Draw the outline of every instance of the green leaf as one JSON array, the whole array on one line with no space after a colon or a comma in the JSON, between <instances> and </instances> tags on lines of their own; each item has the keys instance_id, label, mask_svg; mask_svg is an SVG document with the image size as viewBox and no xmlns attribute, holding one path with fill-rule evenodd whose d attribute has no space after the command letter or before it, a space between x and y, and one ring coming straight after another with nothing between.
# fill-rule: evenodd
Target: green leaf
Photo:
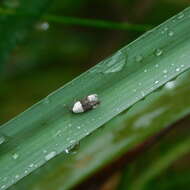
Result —
<instances>
[{"instance_id":1,"label":"green leaf","mask_svg":"<svg viewBox=\"0 0 190 190\"><path fill-rule=\"evenodd\" d=\"M35 16L30 18L22 16L2 15L0 17L0 69L1 77L3 78L6 74L5 75L6 66L6 62L10 54L16 46L18 41L21 41L26 35L27 30L31 30L35 20L41 15L44 10L48 6L50 1L48 0L40 0L42 1L37 0L27 1L23 0L19 0L11 3L11 1L7 2L4 3L4 7L10 8L10 7L14 8L15 12L26 12ZM1 6L0 10L2 10Z\"/></svg>"},{"instance_id":2,"label":"green leaf","mask_svg":"<svg viewBox=\"0 0 190 190\"><path fill-rule=\"evenodd\" d=\"M190 9L186 9L181 13L143 36L127 46L123 48L110 57L83 74L63 87L59 89L18 116L2 126L0 132L9 138L5 143L1 144L0 155L0 176L4 179L6 176L6 181L0 180L0 187L7 188L37 168L44 164L57 155L78 143L82 139L97 129L123 111L132 106L139 101L152 92L156 90L164 84L190 68L189 56L190 45L189 41L190 33L190 24L189 19L190 13ZM79 99L93 93L98 93L102 104L96 109L83 114L72 114L67 106L71 106L75 99ZM133 147L135 138L139 143L147 133L157 132L159 129L155 128L145 132L142 136L136 135L126 140L133 142L127 146ZM187 108L182 115L189 112ZM111 156L107 161L113 157Z\"/></svg>"},{"instance_id":3,"label":"green leaf","mask_svg":"<svg viewBox=\"0 0 190 190\"><path fill-rule=\"evenodd\" d=\"M143 142L147 138L164 129L179 119L190 113L190 100L188 99L190 91L189 81L190 79L190 72L188 71L173 81L166 83L164 87L149 95L143 100L134 105L132 108L119 115L114 119L107 123L104 127L97 130L89 136L82 140L77 150L71 150L69 154L63 153L41 168L29 176L20 181L14 188L19 189L24 189L28 186L30 190L39 189L45 189L49 190L54 189L69 189L80 182L99 169L119 157L124 153L134 148L138 144ZM153 157L149 156L150 161L145 157L148 163L152 160L154 161ZM127 169L127 175L129 172L127 167ZM136 167L137 171L138 167Z\"/></svg>"}]
</instances>

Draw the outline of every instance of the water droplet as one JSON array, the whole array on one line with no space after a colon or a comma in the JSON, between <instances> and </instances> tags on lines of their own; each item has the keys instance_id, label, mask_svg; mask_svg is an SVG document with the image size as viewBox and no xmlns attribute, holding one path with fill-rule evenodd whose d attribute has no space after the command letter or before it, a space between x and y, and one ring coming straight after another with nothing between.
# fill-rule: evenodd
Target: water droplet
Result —
<instances>
[{"instance_id":1,"label":"water droplet","mask_svg":"<svg viewBox=\"0 0 190 190\"><path fill-rule=\"evenodd\" d=\"M164 78L167 78L167 75L164 75Z\"/></svg>"},{"instance_id":2,"label":"water droplet","mask_svg":"<svg viewBox=\"0 0 190 190\"><path fill-rule=\"evenodd\" d=\"M19 175L16 175L15 178L18 179L19 177Z\"/></svg>"},{"instance_id":3,"label":"water droplet","mask_svg":"<svg viewBox=\"0 0 190 190\"><path fill-rule=\"evenodd\" d=\"M49 104L50 103L49 96L47 96L44 100L44 104Z\"/></svg>"},{"instance_id":4,"label":"water droplet","mask_svg":"<svg viewBox=\"0 0 190 190\"><path fill-rule=\"evenodd\" d=\"M61 130L58 130L55 134L54 136L57 137L57 136L61 136Z\"/></svg>"},{"instance_id":5,"label":"water droplet","mask_svg":"<svg viewBox=\"0 0 190 190\"><path fill-rule=\"evenodd\" d=\"M38 164L35 164L34 167L37 168L38 166Z\"/></svg>"},{"instance_id":6,"label":"water droplet","mask_svg":"<svg viewBox=\"0 0 190 190\"><path fill-rule=\"evenodd\" d=\"M43 153L47 153L47 150L43 150Z\"/></svg>"},{"instance_id":7,"label":"water droplet","mask_svg":"<svg viewBox=\"0 0 190 190\"><path fill-rule=\"evenodd\" d=\"M79 129L81 129L81 127L79 126L76 127Z\"/></svg>"},{"instance_id":8,"label":"water droplet","mask_svg":"<svg viewBox=\"0 0 190 190\"><path fill-rule=\"evenodd\" d=\"M1 189L3 189L7 186L3 185L2 184Z\"/></svg>"},{"instance_id":9,"label":"water droplet","mask_svg":"<svg viewBox=\"0 0 190 190\"><path fill-rule=\"evenodd\" d=\"M180 70L180 68L176 68L176 71L179 72Z\"/></svg>"},{"instance_id":10,"label":"water droplet","mask_svg":"<svg viewBox=\"0 0 190 190\"><path fill-rule=\"evenodd\" d=\"M183 63L181 66L182 67L184 67Z\"/></svg>"},{"instance_id":11,"label":"water droplet","mask_svg":"<svg viewBox=\"0 0 190 190\"><path fill-rule=\"evenodd\" d=\"M24 173L27 174L28 172L28 170L25 170Z\"/></svg>"},{"instance_id":12,"label":"water droplet","mask_svg":"<svg viewBox=\"0 0 190 190\"><path fill-rule=\"evenodd\" d=\"M170 37L174 35L174 32L173 31L169 31L168 33L168 37L169 35Z\"/></svg>"},{"instance_id":13,"label":"water droplet","mask_svg":"<svg viewBox=\"0 0 190 190\"><path fill-rule=\"evenodd\" d=\"M164 71L162 72L166 74L168 71L166 70L162 70Z\"/></svg>"},{"instance_id":14,"label":"water droplet","mask_svg":"<svg viewBox=\"0 0 190 190\"><path fill-rule=\"evenodd\" d=\"M68 154L72 153L73 154L77 153L77 151L78 151L80 147L80 143L78 142L76 143L75 143L67 148L66 150L65 148L65 153Z\"/></svg>"},{"instance_id":15,"label":"water droplet","mask_svg":"<svg viewBox=\"0 0 190 190\"><path fill-rule=\"evenodd\" d=\"M160 66L157 64L154 66L157 68Z\"/></svg>"},{"instance_id":16,"label":"water droplet","mask_svg":"<svg viewBox=\"0 0 190 190\"><path fill-rule=\"evenodd\" d=\"M135 58L136 62L141 62L143 59L144 58L140 55L137 55Z\"/></svg>"},{"instance_id":17,"label":"water droplet","mask_svg":"<svg viewBox=\"0 0 190 190\"><path fill-rule=\"evenodd\" d=\"M158 84L160 82L157 80L156 79L155 84Z\"/></svg>"},{"instance_id":18,"label":"water droplet","mask_svg":"<svg viewBox=\"0 0 190 190\"><path fill-rule=\"evenodd\" d=\"M161 33L162 34L164 34L166 32L162 30Z\"/></svg>"},{"instance_id":19,"label":"water droplet","mask_svg":"<svg viewBox=\"0 0 190 190\"><path fill-rule=\"evenodd\" d=\"M142 97L146 96L145 95L144 91L141 91L141 92Z\"/></svg>"},{"instance_id":20,"label":"water droplet","mask_svg":"<svg viewBox=\"0 0 190 190\"><path fill-rule=\"evenodd\" d=\"M5 136L1 135L0 136L0 145L5 142L6 139Z\"/></svg>"},{"instance_id":21,"label":"water droplet","mask_svg":"<svg viewBox=\"0 0 190 190\"><path fill-rule=\"evenodd\" d=\"M28 166L31 168L35 165L32 163Z\"/></svg>"},{"instance_id":22,"label":"water droplet","mask_svg":"<svg viewBox=\"0 0 190 190\"><path fill-rule=\"evenodd\" d=\"M144 69L145 74L147 71L147 69Z\"/></svg>"},{"instance_id":23,"label":"water droplet","mask_svg":"<svg viewBox=\"0 0 190 190\"><path fill-rule=\"evenodd\" d=\"M15 159L16 160L19 156L17 153L15 153L12 155L13 159Z\"/></svg>"},{"instance_id":24,"label":"water droplet","mask_svg":"<svg viewBox=\"0 0 190 190\"><path fill-rule=\"evenodd\" d=\"M158 48L158 49L155 50L155 55L158 56L162 55L163 51L164 50L162 50Z\"/></svg>"},{"instance_id":25,"label":"water droplet","mask_svg":"<svg viewBox=\"0 0 190 190\"><path fill-rule=\"evenodd\" d=\"M182 19L184 16L183 12L182 14L181 12L177 17L178 19Z\"/></svg>"},{"instance_id":26,"label":"water droplet","mask_svg":"<svg viewBox=\"0 0 190 190\"><path fill-rule=\"evenodd\" d=\"M70 127L72 127L72 124L70 123L67 125Z\"/></svg>"},{"instance_id":27,"label":"water droplet","mask_svg":"<svg viewBox=\"0 0 190 190\"><path fill-rule=\"evenodd\" d=\"M89 71L92 73L96 72L99 73L107 74L111 73L120 72L125 66L127 61L127 57L126 53L122 52L123 51L119 51L114 54L114 55L107 59L103 61L99 64L94 67L94 68Z\"/></svg>"},{"instance_id":28,"label":"water droplet","mask_svg":"<svg viewBox=\"0 0 190 190\"><path fill-rule=\"evenodd\" d=\"M165 85L166 88L169 89L173 89L174 88L176 84L175 81L170 81L169 83L168 81Z\"/></svg>"},{"instance_id":29,"label":"water droplet","mask_svg":"<svg viewBox=\"0 0 190 190\"><path fill-rule=\"evenodd\" d=\"M140 82L137 84L140 86L143 84Z\"/></svg>"},{"instance_id":30,"label":"water droplet","mask_svg":"<svg viewBox=\"0 0 190 190\"><path fill-rule=\"evenodd\" d=\"M45 156L45 160L47 161L51 159L55 156L56 156L56 152L54 151L53 151L49 153Z\"/></svg>"}]
</instances>

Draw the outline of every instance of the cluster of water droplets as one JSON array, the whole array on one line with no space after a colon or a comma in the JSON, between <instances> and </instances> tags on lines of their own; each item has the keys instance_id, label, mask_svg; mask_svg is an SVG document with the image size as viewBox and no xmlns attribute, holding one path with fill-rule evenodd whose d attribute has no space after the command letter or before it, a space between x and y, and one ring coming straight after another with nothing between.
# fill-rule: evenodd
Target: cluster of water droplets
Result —
<instances>
[{"instance_id":1,"label":"cluster of water droplets","mask_svg":"<svg viewBox=\"0 0 190 190\"><path fill-rule=\"evenodd\" d=\"M9 176L9 178L7 177L0 177L0 182L6 182L8 180L13 184L21 178L26 175L31 171L34 169L32 168L37 168L38 166L37 162L36 164L34 163L30 163L27 167L22 174L18 174L18 173L13 176ZM19 154L15 152L16 153L12 153L12 156L11 156L13 160L17 161L19 158ZM0 186L0 190L2 190L6 188L6 183Z\"/></svg>"},{"instance_id":2,"label":"cluster of water droplets","mask_svg":"<svg viewBox=\"0 0 190 190\"><path fill-rule=\"evenodd\" d=\"M170 30L169 29L167 26L163 29L162 28L161 34L165 34L165 33L170 37L172 37L174 35L174 31Z\"/></svg>"}]
</instances>

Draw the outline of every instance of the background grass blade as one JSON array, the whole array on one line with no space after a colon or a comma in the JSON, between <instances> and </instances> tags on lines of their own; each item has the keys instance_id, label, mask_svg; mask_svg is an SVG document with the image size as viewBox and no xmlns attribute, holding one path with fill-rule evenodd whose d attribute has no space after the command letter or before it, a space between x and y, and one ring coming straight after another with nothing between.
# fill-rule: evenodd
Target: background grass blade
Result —
<instances>
[{"instance_id":1,"label":"background grass blade","mask_svg":"<svg viewBox=\"0 0 190 190\"><path fill-rule=\"evenodd\" d=\"M125 170L120 187L117 189L140 189L145 190L152 189L153 186L155 186L155 189L178 189L184 186L184 189L188 189L189 185L188 180L189 182L189 169L188 165L185 167L180 167L187 163L189 159L190 146L189 137L189 124L190 120L188 116L181 121L176 123L176 124L168 134L153 146L146 152L143 153L141 157L137 158L138 159L126 167Z\"/></svg>"},{"instance_id":2,"label":"background grass blade","mask_svg":"<svg viewBox=\"0 0 190 190\"><path fill-rule=\"evenodd\" d=\"M9 15L5 15L0 17L0 74L3 79L6 67L6 60L7 60L10 53L12 53L14 47L15 49L17 42L22 40L26 35L27 30L31 30L35 20L41 15L44 10L48 6L50 1L48 0L41 0L43 1L34 0L26 2L25 0L19 0L21 1L9 2L4 2L3 1L1 9L2 9L2 7L7 8L14 8L15 12L27 12L34 15L34 17L29 17L31 18L20 16L14 17Z\"/></svg>"},{"instance_id":3,"label":"background grass blade","mask_svg":"<svg viewBox=\"0 0 190 190\"><path fill-rule=\"evenodd\" d=\"M71 150L69 154L63 153L35 172L31 175L25 178L13 187L13 189L24 189L28 186L30 190L39 189L69 189L83 180L93 173L107 164L119 158L124 153L134 148L138 144L142 143L144 140L169 126L177 120L185 116L190 113L190 101L184 101L188 99L188 95L190 91L189 81L190 77L190 72L188 71L180 76L174 81L166 83L164 87L149 95L143 100L134 105L132 108L121 114L109 122L103 127L93 133L93 134L82 140L78 149ZM128 188L129 184L127 179L127 186L120 188L123 189ZM127 168L125 173L129 174L129 169ZM113 168L117 168L113 163ZM125 159L129 159L127 155ZM153 161L152 156L149 156ZM150 163L150 160L146 162ZM147 157L144 158L148 160ZM165 144L165 142L161 144Z\"/></svg>"},{"instance_id":4,"label":"background grass blade","mask_svg":"<svg viewBox=\"0 0 190 190\"><path fill-rule=\"evenodd\" d=\"M75 17L59 16L51 15L47 14L49 15L43 15L42 18L43 19L49 22L60 23L60 24L71 25L77 25L81 26L98 28L107 29L123 30L142 31L146 31L152 28L152 26L148 25L143 25L127 23L127 22L122 23L107 21L103 20L91 19L79 18ZM35 17L36 15L30 13L24 12L15 12L15 10L4 9L0 9L0 15L9 15L16 16L31 17Z\"/></svg>"},{"instance_id":5,"label":"background grass blade","mask_svg":"<svg viewBox=\"0 0 190 190\"><path fill-rule=\"evenodd\" d=\"M186 10L140 38L122 49L113 55L85 73L50 95L1 127L1 133L8 137L6 143L1 144L0 155L0 177L4 179L6 176L6 181L0 181L0 187L6 188L13 184L60 153L79 142L83 138L87 136L95 130L120 113L130 107L150 93L154 91L167 82L190 68L189 58L190 42L190 21L189 23L190 8ZM73 115L66 107L71 105L76 97L78 99L92 93L98 93L102 103L98 108L90 112L79 115Z\"/></svg>"}]
</instances>

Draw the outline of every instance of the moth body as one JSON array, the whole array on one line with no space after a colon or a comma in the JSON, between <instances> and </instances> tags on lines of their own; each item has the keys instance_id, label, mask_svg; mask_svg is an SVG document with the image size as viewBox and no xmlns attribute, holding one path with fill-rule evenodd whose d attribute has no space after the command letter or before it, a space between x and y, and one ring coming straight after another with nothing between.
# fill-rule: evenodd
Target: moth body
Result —
<instances>
[{"instance_id":1,"label":"moth body","mask_svg":"<svg viewBox=\"0 0 190 190\"><path fill-rule=\"evenodd\" d=\"M100 102L98 98L98 95L96 94L93 94L89 95L86 97L80 100L75 102L72 108L72 112L75 113L82 113L96 108Z\"/></svg>"}]
</instances>

